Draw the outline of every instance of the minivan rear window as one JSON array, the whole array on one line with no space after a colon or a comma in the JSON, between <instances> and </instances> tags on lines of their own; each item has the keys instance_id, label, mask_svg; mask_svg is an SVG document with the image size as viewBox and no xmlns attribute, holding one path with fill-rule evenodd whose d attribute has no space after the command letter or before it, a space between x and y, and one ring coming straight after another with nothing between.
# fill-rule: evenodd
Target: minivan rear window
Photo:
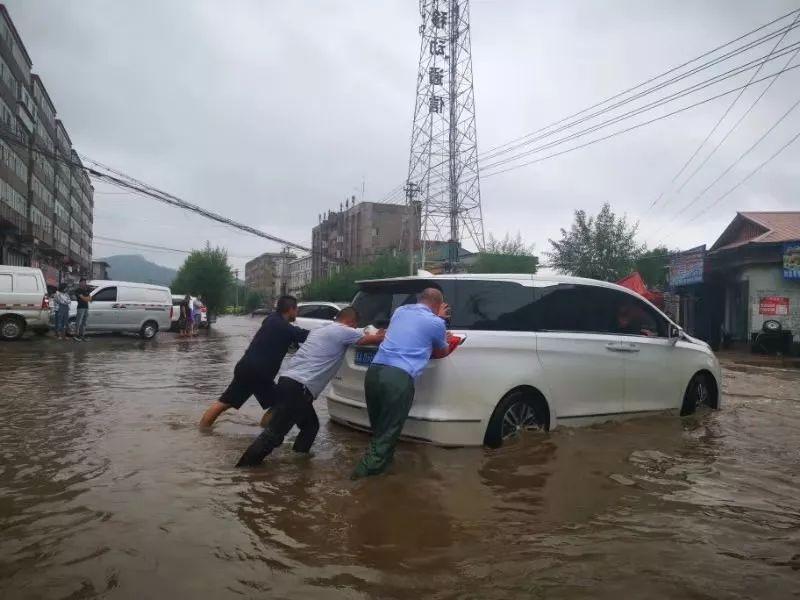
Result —
<instances>
[{"instance_id":1,"label":"minivan rear window","mask_svg":"<svg viewBox=\"0 0 800 600\"><path fill-rule=\"evenodd\" d=\"M434 287L440 289L451 308L451 316L448 322L449 327L460 329L527 331L533 330L534 319L532 313L534 299L533 288L514 282L467 280L412 280L406 281L363 284L353 303L359 314L359 326L371 324L377 327L386 327L395 309L403 305L417 302L417 294L427 287Z\"/></svg>"},{"instance_id":2,"label":"minivan rear window","mask_svg":"<svg viewBox=\"0 0 800 600\"><path fill-rule=\"evenodd\" d=\"M444 294L446 302L451 303L454 295L454 281L409 280L393 282L367 283L361 285L361 289L355 297L352 304L359 314L359 327L370 325L380 328L387 327L394 310L402 305L415 303L420 292L426 288L433 287L440 289Z\"/></svg>"}]
</instances>

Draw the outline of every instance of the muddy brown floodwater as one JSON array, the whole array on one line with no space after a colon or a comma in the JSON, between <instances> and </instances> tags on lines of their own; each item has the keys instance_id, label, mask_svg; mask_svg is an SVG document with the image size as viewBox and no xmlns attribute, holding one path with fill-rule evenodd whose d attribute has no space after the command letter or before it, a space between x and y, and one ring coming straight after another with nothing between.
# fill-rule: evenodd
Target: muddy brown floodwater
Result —
<instances>
[{"instance_id":1,"label":"muddy brown floodwater","mask_svg":"<svg viewBox=\"0 0 800 600\"><path fill-rule=\"evenodd\" d=\"M0 598L499 598L800 598L800 371L725 364L726 409L683 419L667 415L581 429L564 429L496 451L401 445L391 475L354 483L347 479L368 438L328 422L324 402L317 406L323 425L311 458L298 458L283 447L259 470L237 470L231 467L257 431L259 413L254 403L223 419L212 434L199 433L196 424L204 407L221 392L259 320L226 317L209 336L183 342L166 333L150 344L131 337L96 337L86 344L34 338L0 348Z\"/></svg>"}]
</instances>

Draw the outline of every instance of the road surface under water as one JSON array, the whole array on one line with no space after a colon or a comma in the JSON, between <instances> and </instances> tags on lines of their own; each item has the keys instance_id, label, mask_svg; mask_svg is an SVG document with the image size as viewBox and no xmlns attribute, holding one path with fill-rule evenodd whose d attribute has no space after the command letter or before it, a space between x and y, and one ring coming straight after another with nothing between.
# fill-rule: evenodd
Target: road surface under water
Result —
<instances>
[{"instance_id":1,"label":"road surface under water","mask_svg":"<svg viewBox=\"0 0 800 600\"><path fill-rule=\"evenodd\" d=\"M683 419L667 415L581 429L564 429L496 451L401 445L390 475L353 483L347 478L367 442L366 435L328 423L325 404L317 405L323 425L312 457L296 457L284 446L259 470L237 470L231 467L256 433L260 414L254 402L238 413L225 415L213 433L203 434L195 426L205 406L221 392L259 321L247 318L224 318L210 336L184 341L163 333L152 343L129 337L96 337L84 344L37 338L0 346L0 597L7 598L608 598L800 598L800 371L727 364L725 374L726 409Z\"/></svg>"}]
</instances>

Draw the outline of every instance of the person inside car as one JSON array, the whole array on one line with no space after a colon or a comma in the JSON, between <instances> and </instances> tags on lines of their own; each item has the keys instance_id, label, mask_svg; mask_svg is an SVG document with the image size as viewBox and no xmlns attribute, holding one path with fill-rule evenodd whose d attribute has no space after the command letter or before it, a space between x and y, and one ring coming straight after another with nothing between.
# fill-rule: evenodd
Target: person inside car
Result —
<instances>
[{"instance_id":1,"label":"person inside car","mask_svg":"<svg viewBox=\"0 0 800 600\"><path fill-rule=\"evenodd\" d=\"M616 332L625 335L642 335L650 337L656 337L658 333L648 326L648 320L639 307L627 301L619 306L616 317Z\"/></svg>"}]
</instances>

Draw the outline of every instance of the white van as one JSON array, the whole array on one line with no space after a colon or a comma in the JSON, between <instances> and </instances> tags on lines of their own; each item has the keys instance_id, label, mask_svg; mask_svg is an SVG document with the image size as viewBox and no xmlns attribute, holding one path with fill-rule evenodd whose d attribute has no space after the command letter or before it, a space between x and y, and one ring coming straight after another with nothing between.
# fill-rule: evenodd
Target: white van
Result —
<instances>
[{"instance_id":1,"label":"white van","mask_svg":"<svg viewBox=\"0 0 800 600\"><path fill-rule=\"evenodd\" d=\"M20 339L27 329L38 332L46 332L49 328L49 320L50 312L46 286L42 271L37 268L0 265L0 339L8 341Z\"/></svg>"},{"instance_id":2,"label":"white van","mask_svg":"<svg viewBox=\"0 0 800 600\"><path fill-rule=\"evenodd\" d=\"M89 332L105 331L138 333L143 339L151 339L161 330L169 330L173 311L172 298L169 287L132 282L99 280L88 281L87 286L92 290L86 329ZM67 333L74 336L77 311L77 302L73 301L70 307L70 315Z\"/></svg>"},{"instance_id":3,"label":"white van","mask_svg":"<svg viewBox=\"0 0 800 600\"><path fill-rule=\"evenodd\" d=\"M707 344L688 335L646 299L618 285L589 279L524 275L490 275L467 274L389 279L359 282L360 290L353 302L363 326L386 327L395 308L416 301L417 294L427 287L440 288L452 309L448 330L462 342L449 357L431 361L416 383L416 393L402 436L443 446L485 445L495 447L524 432L547 431L559 425L588 424L631 415L674 409L689 415L701 404L716 408L722 406L720 364ZM364 397L364 377L377 349L354 346L347 351L345 361L325 394L331 420L357 428L370 428Z\"/></svg>"}]
</instances>

